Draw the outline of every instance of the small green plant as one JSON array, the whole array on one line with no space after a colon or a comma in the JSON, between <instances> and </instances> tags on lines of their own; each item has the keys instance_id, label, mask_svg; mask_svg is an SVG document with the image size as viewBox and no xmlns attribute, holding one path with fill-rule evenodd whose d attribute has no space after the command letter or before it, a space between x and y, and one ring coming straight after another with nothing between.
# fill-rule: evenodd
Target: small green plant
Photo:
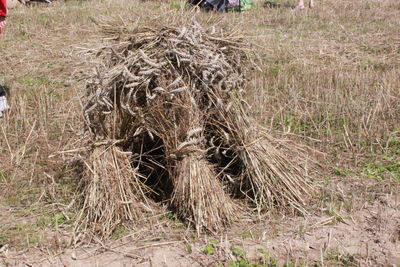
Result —
<instances>
[{"instance_id":1,"label":"small green plant","mask_svg":"<svg viewBox=\"0 0 400 267\"><path fill-rule=\"evenodd\" d=\"M399 147L400 145L400 138L396 136L390 136L388 140L388 146L391 147Z\"/></svg>"},{"instance_id":2,"label":"small green plant","mask_svg":"<svg viewBox=\"0 0 400 267\"><path fill-rule=\"evenodd\" d=\"M215 248L213 244L207 244L202 250L202 252L206 254L207 255L214 255L215 253Z\"/></svg>"},{"instance_id":3,"label":"small green plant","mask_svg":"<svg viewBox=\"0 0 400 267\"><path fill-rule=\"evenodd\" d=\"M171 212L169 212L165 214L165 218L171 221L175 221L177 219L175 214Z\"/></svg>"},{"instance_id":4,"label":"small green plant","mask_svg":"<svg viewBox=\"0 0 400 267\"><path fill-rule=\"evenodd\" d=\"M332 170L333 174L340 176L346 176L350 174L350 170L344 169L345 168L334 167Z\"/></svg>"},{"instance_id":5,"label":"small green plant","mask_svg":"<svg viewBox=\"0 0 400 267\"><path fill-rule=\"evenodd\" d=\"M218 240L214 239L209 239L208 243L202 250L202 252L208 255L214 255L216 251L215 248L215 244L216 246L219 242Z\"/></svg>"},{"instance_id":6,"label":"small green plant","mask_svg":"<svg viewBox=\"0 0 400 267\"><path fill-rule=\"evenodd\" d=\"M269 68L269 74L274 77L277 77L279 73L281 70L281 66L277 64L273 65Z\"/></svg>"},{"instance_id":7,"label":"small green plant","mask_svg":"<svg viewBox=\"0 0 400 267\"><path fill-rule=\"evenodd\" d=\"M400 181L400 161L395 159L383 158L383 162L375 162L367 163L364 168L363 173L367 175L368 177L380 180L384 180L386 178L391 178L397 181Z\"/></svg>"},{"instance_id":8,"label":"small green plant","mask_svg":"<svg viewBox=\"0 0 400 267\"><path fill-rule=\"evenodd\" d=\"M36 223L37 226L41 228L44 228L50 226L62 225L67 224L69 223L67 219L63 214L59 213L54 214L52 213L48 213L39 217L39 218Z\"/></svg>"},{"instance_id":9,"label":"small green plant","mask_svg":"<svg viewBox=\"0 0 400 267\"><path fill-rule=\"evenodd\" d=\"M258 267L258 265L256 264L250 264L248 259L246 258L239 258L234 262L232 262L228 264L228 267Z\"/></svg>"},{"instance_id":10,"label":"small green plant","mask_svg":"<svg viewBox=\"0 0 400 267\"><path fill-rule=\"evenodd\" d=\"M234 256L242 258L245 258L246 256L246 252L243 250L239 248L233 246L232 245L231 250Z\"/></svg>"},{"instance_id":11,"label":"small green plant","mask_svg":"<svg viewBox=\"0 0 400 267\"><path fill-rule=\"evenodd\" d=\"M272 267L278 267L278 263L277 259L273 258L271 258L270 261L269 265L267 266Z\"/></svg>"},{"instance_id":12,"label":"small green plant","mask_svg":"<svg viewBox=\"0 0 400 267\"><path fill-rule=\"evenodd\" d=\"M232 253L235 257L236 258L234 262L231 262L227 265L230 267L254 267L269 266L271 265L266 265L266 260L264 263L264 261L260 263L253 263L248 259L246 251L242 249L233 246L230 248Z\"/></svg>"},{"instance_id":13,"label":"small green plant","mask_svg":"<svg viewBox=\"0 0 400 267\"><path fill-rule=\"evenodd\" d=\"M59 214L55 214L52 219L52 224L55 225L60 225L65 224L67 223L67 219L63 214L57 213Z\"/></svg>"},{"instance_id":14,"label":"small green plant","mask_svg":"<svg viewBox=\"0 0 400 267\"><path fill-rule=\"evenodd\" d=\"M210 238L209 243L215 245L219 243L219 241L215 239L211 239Z\"/></svg>"},{"instance_id":15,"label":"small green plant","mask_svg":"<svg viewBox=\"0 0 400 267\"><path fill-rule=\"evenodd\" d=\"M193 251L193 249L191 245L187 245L186 248L186 250L190 255Z\"/></svg>"}]
</instances>

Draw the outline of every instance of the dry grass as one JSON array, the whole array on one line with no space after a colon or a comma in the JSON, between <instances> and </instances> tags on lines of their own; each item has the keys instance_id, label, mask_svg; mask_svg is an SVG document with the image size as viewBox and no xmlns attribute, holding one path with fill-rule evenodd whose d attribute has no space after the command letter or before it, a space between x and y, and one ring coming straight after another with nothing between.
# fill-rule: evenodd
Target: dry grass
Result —
<instances>
[{"instance_id":1,"label":"dry grass","mask_svg":"<svg viewBox=\"0 0 400 267\"><path fill-rule=\"evenodd\" d=\"M202 14L199 19L203 23L212 23L223 28L245 27L251 40L259 45L256 50L262 62L260 66L264 72L257 74L253 82L257 89L245 95L252 106L252 115L265 125L274 129L285 132L289 138L298 137L314 147L325 151L330 162L334 164L345 161L352 166L360 162L368 151L384 151L394 142L388 142L390 137L398 138L400 123L399 37L398 30L400 26L400 3L396 0L340 0L319 2L316 9L299 12L284 8L272 9L256 9L238 14ZM60 1L51 6L17 9L11 11L6 35L0 37L0 47L3 59L0 63L0 81L11 88L11 110L6 118L1 120L0 131L0 188L2 192L1 201L15 207L26 208L35 203L42 205L44 201L54 201L46 198L46 189L43 184L57 188L55 196L68 205L70 189L63 184L70 174L63 171L62 162L71 158L70 153L57 153L85 145L76 142L83 124L81 100L83 84L73 76L81 70L90 70L88 63L74 55L77 47L89 46L98 47L97 29L90 20L90 16L97 17L106 10L106 15L116 18L138 16L140 22L151 22L152 18L162 13L172 16L180 14L167 4L149 3L140 3L129 1L101 1L81 2L69 1L65 4Z\"/></svg>"},{"instance_id":2,"label":"dry grass","mask_svg":"<svg viewBox=\"0 0 400 267\"><path fill-rule=\"evenodd\" d=\"M264 123L286 132L317 139L321 148L334 146L360 153L370 150L386 148L388 137L398 130L399 108L399 82L397 78L399 74L399 36L395 29L399 26L399 4L392 1L341 1L321 4L319 8L301 16L296 15L281 17L286 23L278 24L275 16L265 16L259 24L277 26L272 29L267 29L262 33L269 36L256 38L264 40L263 58L265 74L258 82L258 87L267 92L256 100L270 116L260 116ZM282 25L293 25L289 29Z\"/></svg>"}]
</instances>

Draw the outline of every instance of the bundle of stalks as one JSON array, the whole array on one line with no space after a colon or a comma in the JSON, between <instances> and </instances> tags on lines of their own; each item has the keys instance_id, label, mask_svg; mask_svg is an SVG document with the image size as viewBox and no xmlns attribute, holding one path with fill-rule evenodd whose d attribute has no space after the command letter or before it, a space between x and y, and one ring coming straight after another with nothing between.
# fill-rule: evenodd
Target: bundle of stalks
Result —
<instances>
[{"instance_id":1,"label":"bundle of stalks","mask_svg":"<svg viewBox=\"0 0 400 267\"><path fill-rule=\"evenodd\" d=\"M144 216L149 214L155 209L147 201L144 193L145 188L140 181L140 175L135 169L131 168L129 156L120 149L114 145L108 146L103 145L93 149L89 159L85 162L86 168L82 181L84 200L82 209L76 227L77 238L78 242L81 234L95 234L99 236L110 236L114 229L122 222L126 220L134 221L145 218Z\"/></svg>"},{"instance_id":2,"label":"bundle of stalks","mask_svg":"<svg viewBox=\"0 0 400 267\"><path fill-rule=\"evenodd\" d=\"M105 33L118 41L95 52L101 59L104 65L100 65L88 86L88 100L85 107L85 117L90 130L97 136L110 136L110 129L116 132L116 139L128 139L138 134L138 129L146 129L143 118L151 117L155 103L160 97L172 99L177 95L187 90L196 90L194 101L198 102L199 108L204 109L212 105L207 95L214 90L228 91L243 89L246 82L245 74L250 67L245 62L249 61L245 52L248 48L241 38L235 32L221 33L206 31L197 23L193 22L183 27L137 28L128 30L111 25L102 25ZM119 125L105 125L104 121L115 108L119 113Z\"/></svg>"},{"instance_id":3,"label":"bundle of stalks","mask_svg":"<svg viewBox=\"0 0 400 267\"><path fill-rule=\"evenodd\" d=\"M313 189L307 178L307 171L303 165L294 163L290 160L280 151L274 146L277 142L260 126L253 119L248 116L240 97L234 97L229 106L211 111L210 110L209 128L214 139L213 141L219 144L224 154L229 151L231 155L229 163L222 164L222 168L230 168L234 167L240 171L236 173L236 183L232 184L236 191L241 192L251 199L259 212L263 210L270 210L277 206L282 207L288 207L306 214L304 207Z\"/></svg>"},{"instance_id":4,"label":"bundle of stalks","mask_svg":"<svg viewBox=\"0 0 400 267\"><path fill-rule=\"evenodd\" d=\"M204 120L205 116L196 101L199 97L191 84L185 83L182 79L180 87L188 88L170 98L170 96L160 95L152 102L152 106L147 108L152 112L144 118L147 130L162 140L165 153L165 165L172 183L173 188L171 198L171 204L180 218L184 218L200 232L205 229L212 231L216 231L222 228L231 221L235 212L235 206L230 198L225 192L217 176L216 169L207 159L206 142L204 135Z\"/></svg>"},{"instance_id":5,"label":"bundle of stalks","mask_svg":"<svg viewBox=\"0 0 400 267\"><path fill-rule=\"evenodd\" d=\"M271 210L275 207L288 207L303 213L307 213L304 207L312 189L304 178L305 170L299 165L294 164L274 147L266 134L253 136L249 136L238 155L244 166L243 171L244 179L249 181L253 193L252 198L259 212L267 210Z\"/></svg>"},{"instance_id":6,"label":"bundle of stalks","mask_svg":"<svg viewBox=\"0 0 400 267\"><path fill-rule=\"evenodd\" d=\"M301 208L304 204L310 188L304 177L304 170L292 163L270 143L267 135L258 131L259 127L248 116L242 94L248 84L247 74L255 67L248 54L249 46L237 32L218 32L214 29L206 30L194 21L189 20L178 26L147 27L130 29L102 23L106 39L112 43L94 52L101 62L88 85L88 95L84 111L87 127L94 140L120 140L120 149L134 153L129 162L137 171L130 174L135 181L139 180L163 197L182 219L193 225L199 232L203 230L217 231L227 225L238 215L239 211L232 198L250 198L259 211L278 206L289 206ZM104 200L108 193L104 190L99 194L86 194L85 208L105 206ZM131 193L141 192L134 202L144 202L150 195L142 192L138 186L132 189ZM126 220L136 217L118 206L112 210L121 213ZM97 214L85 216L81 224L87 224L102 217ZM93 185L89 183L86 190L91 193ZM113 223L118 222L120 215L115 217ZM112 189L115 185L103 185ZM102 198L93 203L95 197ZM129 181L126 175L123 181ZM134 199L133 194L128 197Z\"/></svg>"},{"instance_id":7,"label":"bundle of stalks","mask_svg":"<svg viewBox=\"0 0 400 267\"><path fill-rule=\"evenodd\" d=\"M213 167L205 158L203 153L193 153L177 162L175 167L174 188L172 200L172 205L176 208L178 215L182 218L187 218L195 227L198 233L203 230L217 231L229 224L234 218L237 209L232 201L223 189L222 185L216 178L217 176ZM200 148L192 148L196 150Z\"/></svg>"}]
</instances>

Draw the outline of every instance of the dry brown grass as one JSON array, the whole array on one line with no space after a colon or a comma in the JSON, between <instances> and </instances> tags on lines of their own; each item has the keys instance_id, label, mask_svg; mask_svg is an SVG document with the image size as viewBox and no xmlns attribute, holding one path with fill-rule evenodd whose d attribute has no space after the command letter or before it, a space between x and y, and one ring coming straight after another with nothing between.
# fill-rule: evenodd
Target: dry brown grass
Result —
<instances>
[{"instance_id":1,"label":"dry brown grass","mask_svg":"<svg viewBox=\"0 0 400 267\"><path fill-rule=\"evenodd\" d=\"M267 16L259 23L265 25L276 25L276 29L266 29L267 37L256 37L265 41L263 55L266 73L264 77L258 81L259 88L266 92L261 98L257 97L257 101L270 116L259 116L266 124L286 132L317 139L323 149L335 145L347 150L362 153L369 150L386 148L386 143L390 135L398 131L399 107L399 82L397 78L399 74L399 36L396 30L399 24L398 14L399 4L391 1L341 1L337 3L323 3L318 9L311 11L305 16L294 15L280 18L293 27L288 28L284 27L285 23L278 24L275 16Z\"/></svg>"},{"instance_id":2,"label":"dry brown grass","mask_svg":"<svg viewBox=\"0 0 400 267\"><path fill-rule=\"evenodd\" d=\"M400 3L396 0L339 0L319 2L316 9L299 12L284 8L274 9L256 9L239 14L202 14L199 19L205 23L214 23L221 28L243 27L248 29L249 38L259 45L256 50L261 60L264 73L257 74L253 82L258 89L245 96L253 107L252 112L264 125L286 133L288 137L299 137L315 148L324 150L332 164L345 161L351 166L361 161L368 151L385 151L389 146L389 137L398 137L400 122L399 38L400 16ZM113 18L138 16L140 22L145 22L162 13L172 16L179 14L167 4L150 3L98 1L84 2L69 1L65 4L60 2L46 8L40 7L24 8L11 11L6 35L0 37L2 56L0 63L0 80L11 88L11 111L0 123L0 188L3 193L0 200L7 205L25 209L34 204L43 206L43 201L54 201L44 197L50 185L57 188L55 196L66 201L61 204L68 204L70 189L65 183L70 173L62 171L61 164L72 156L68 153L58 153L69 149L85 146L75 141L83 123L81 101L83 84L75 78L74 73L90 69L84 58L75 56L76 47L98 46L97 29L89 19L105 13Z\"/></svg>"}]
</instances>

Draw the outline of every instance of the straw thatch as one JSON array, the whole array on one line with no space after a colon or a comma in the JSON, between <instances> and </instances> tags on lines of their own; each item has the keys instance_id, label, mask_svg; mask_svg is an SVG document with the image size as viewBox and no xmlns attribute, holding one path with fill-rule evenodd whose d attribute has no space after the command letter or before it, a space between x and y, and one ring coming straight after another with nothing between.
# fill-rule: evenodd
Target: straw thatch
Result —
<instances>
[{"instance_id":1,"label":"straw thatch","mask_svg":"<svg viewBox=\"0 0 400 267\"><path fill-rule=\"evenodd\" d=\"M101 25L110 43L94 52L101 61L88 84L88 94L84 113L88 131L92 132L92 139L117 143L119 148L132 153L130 159L131 175L134 182L128 196L138 202L149 199L167 201L180 217L200 231L204 230L217 231L227 225L238 216L239 209L232 198L250 199L259 211L279 206L301 208L309 194L310 188L304 177L304 170L289 161L268 141L268 135L259 131L259 127L248 117L242 95L248 85L249 71L255 68L248 54L249 47L236 32L225 32L212 29L206 30L197 23L191 21L182 26L176 27L135 28L129 29L108 24ZM116 199L106 199L106 194L117 185L107 184L120 182L116 173L108 173L111 177L95 183L95 178L86 187L86 191L100 193L85 195L85 209L110 209L110 214L120 213L114 217L106 215L109 220L131 219L135 217L122 206L108 208ZM83 225L100 219L98 214L84 216ZM111 221L101 233L103 237L115 228ZM96 149L88 161L95 166L96 153ZM125 175L122 180L128 186L128 179ZM96 176L95 172L88 172L88 176ZM103 163L110 160L104 158Z\"/></svg>"}]
</instances>

